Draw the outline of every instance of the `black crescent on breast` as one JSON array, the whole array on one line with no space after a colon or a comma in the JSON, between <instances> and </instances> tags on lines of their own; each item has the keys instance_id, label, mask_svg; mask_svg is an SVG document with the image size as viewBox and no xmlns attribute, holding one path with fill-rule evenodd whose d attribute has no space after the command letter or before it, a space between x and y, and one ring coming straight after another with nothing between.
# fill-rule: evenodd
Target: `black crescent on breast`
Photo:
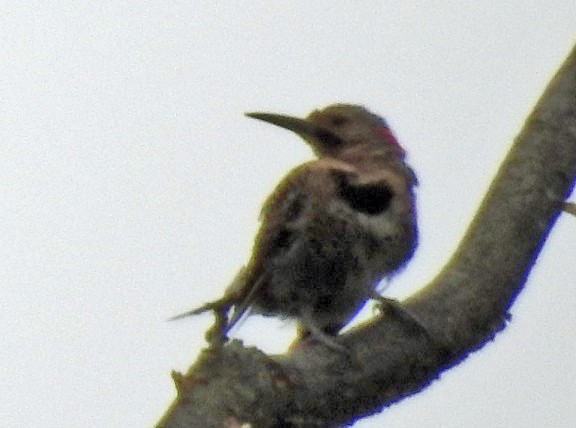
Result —
<instances>
[{"instance_id":1,"label":"black crescent on breast","mask_svg":"<svg viewBox=\"0 0 576 428\"><path fill-rule=\"evenodd\" d=\"M383 213L389 206L394 193L390 189L384 182L371 183L364 185L355 184L350 181L350 177L347 174L339 173L336 176L338 187L339 196L353 209L359 212L369 215L377 215Z\"/></svg>"}]
</instances>

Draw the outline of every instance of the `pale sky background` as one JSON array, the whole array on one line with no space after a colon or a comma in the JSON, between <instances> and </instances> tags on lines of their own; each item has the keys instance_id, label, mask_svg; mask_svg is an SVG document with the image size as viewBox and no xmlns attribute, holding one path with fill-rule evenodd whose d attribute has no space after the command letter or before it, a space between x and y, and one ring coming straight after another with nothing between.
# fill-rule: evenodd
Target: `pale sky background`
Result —
<instances>
[{"instance_id":1,"label":"pale sky background","mask_svg":"<svg viewBox=\"0 0 576 428\"><path fill-rule=\"evenodd\" d=\"M363 1L161 1L3 2L0 18L0 235L0 338L0 427L152 427L176 395L169 371L186 371L204 345L203 333L212 320L208 315L171 324L166 318L219 295L250 252L260 205L283 174L312 155L306 145L289 132L242 117L245 111L268 111L299 115L334 102L361 103L386 117L407 150L420 179L418 194L422 242L408 269L391 283L389 296L405 297L427 283L446 262L470 221L494 173L529 111L576 40L576 3L572 0L484 2L444 1L413 2ZM576 218L564 217L557 224L512 312L512 323L496 340L447 373L425 391L354 427L569 427L576 421ZM293 324L253 317L234 334L271 352L282 352L294 336Z\"/></svg>"}]
</instances>

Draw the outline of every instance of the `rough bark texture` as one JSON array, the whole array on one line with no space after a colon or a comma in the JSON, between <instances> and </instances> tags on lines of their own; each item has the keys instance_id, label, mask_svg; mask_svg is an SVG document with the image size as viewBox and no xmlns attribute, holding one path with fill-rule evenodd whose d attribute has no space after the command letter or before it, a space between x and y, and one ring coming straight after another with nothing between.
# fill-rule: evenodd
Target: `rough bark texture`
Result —
<instances>
[{"instance_id":1,"label":"rough bark texture","mask_svg":"<svg viewBox=\"0 0 576 428\"><path fill-rule=\"evenodd\" d=\"M492 339L496 333L505 327L509 309L525 282L529 272L573 186L576 175L576 49L574 49L526 122L493 182L480 210L455 254L437 278L420 292L403 302L402 306L427 329L421 329L411 320L392 308L376 319L340 337L343 343L352 350L350 355L340 354L320 345L304 346L286 355L268 356L253 348L244 348L240 342L232 341L220 349L205 350L186 375L174 374L178 395L157 426L168 428L201 427L330 427L346 425L424 388L444 370L456 364Z\"/></svg>"}]
</instances>

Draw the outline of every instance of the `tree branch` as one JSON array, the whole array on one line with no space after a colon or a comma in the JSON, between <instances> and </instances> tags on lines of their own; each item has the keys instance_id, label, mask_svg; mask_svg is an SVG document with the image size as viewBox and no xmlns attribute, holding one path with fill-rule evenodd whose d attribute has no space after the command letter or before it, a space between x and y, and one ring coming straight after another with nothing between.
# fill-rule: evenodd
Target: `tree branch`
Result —
<instances>
[{"instance_id":1,"label":"tree branch","mask_svg":"<svg viewBox=\"0 0 576 428\"><path fill-rule=\"evenodd\" d=\"M574 185L576 174L576 49L575 47L533 111L498 172L480 209L456 253L437 277L426 287L403 303L404 309L426 327L426 331L419 328L399 311L394 310L341 336L341 340L352 350L350 355L342 355L320 345L310 344L281 356L268 356L253 348L244 348L239 341L232 341L222 348L205 350L186 375L174 373L178 396L157 426L166 428L242 426L263 427L338 426L378 411L384 407L424 388L444 370L456 364L490 340L504 327L509 316L508 311L524 284L531 268Z\"/></svg>"}]
</instances>

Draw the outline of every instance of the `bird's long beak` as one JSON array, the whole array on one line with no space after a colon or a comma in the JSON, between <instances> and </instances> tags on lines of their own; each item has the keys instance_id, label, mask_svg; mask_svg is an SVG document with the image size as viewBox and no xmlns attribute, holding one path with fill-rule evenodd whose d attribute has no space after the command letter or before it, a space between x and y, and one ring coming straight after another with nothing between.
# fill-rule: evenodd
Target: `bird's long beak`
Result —
<instances>
[{"instance_id":1,"label":"bird's long beak","mask_svg":"<svg viewBox=\"0 0 576 428\"><path fill-rule=\"evenodd\" d=\"M311 121L286 115L266 113L256 112L245 113L246 116L267 122L295 132L311 145L315 149L321 151L329 147L334 148L342 144L342 140L330 130Z\"/></svg>"}]
</instances>

